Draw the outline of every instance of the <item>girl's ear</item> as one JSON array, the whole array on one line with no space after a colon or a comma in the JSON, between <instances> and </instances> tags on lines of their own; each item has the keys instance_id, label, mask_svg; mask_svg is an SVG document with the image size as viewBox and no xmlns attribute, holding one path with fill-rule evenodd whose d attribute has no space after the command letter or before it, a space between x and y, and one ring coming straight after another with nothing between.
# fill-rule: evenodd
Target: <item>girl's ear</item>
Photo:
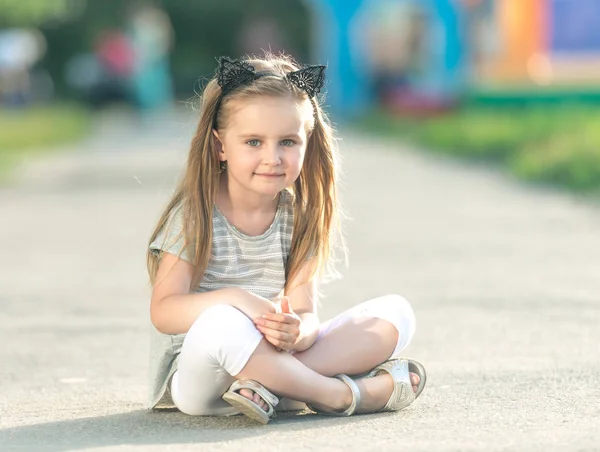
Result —
<instances>
[{"instance_id":1,"label":"girl's ear","mask_svg":"<svg viewBox=\"0 0 600 452\"><path fill-rule=\"evenodd\" d=\"M212 129L212 131L214 142L215 147L217 150L219 157L220 161L225 161L227 160L225 154L222 143L219 137L218 131L214 129Z\"/></svg>"}]
</instances>

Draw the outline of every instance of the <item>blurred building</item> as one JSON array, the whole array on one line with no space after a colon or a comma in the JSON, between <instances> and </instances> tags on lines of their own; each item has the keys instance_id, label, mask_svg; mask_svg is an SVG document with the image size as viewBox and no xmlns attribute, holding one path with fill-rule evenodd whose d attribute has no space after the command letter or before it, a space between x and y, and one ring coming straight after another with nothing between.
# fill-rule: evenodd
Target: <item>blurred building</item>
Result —
<instances>
[{"instance_id":1,"label":"blurred building","mask_svg":"<svg viewBox=\"0 0 600 452\"><path fill-rule=\"evenodd\" d=\"M327 64L326 106L338 120L363 114L368 109L382 105L390 109L416 113L451 108L464 98L508 100L560 87L560 96L583 92L592 97L600 86L600 28L596 23L600 15L600 0L285 0L171 1L163 0L131 0L120 2L93 2L89 0L64 0L65 7L60 16L34 20L48 46L45 55L35 66L45 70L58 96L67 97L79 94L79 98L98 104L112 100L128 101L144 108L169 103L171 99L187 100L200 90L214 70L219 55L241 56L266 50L287 52L302 63ZM8 9L0 2L0 83L5 94L21 77L15 78L7 56L18 53L7 51L7 28L2 28ZM132 21L132 11L147 11L153 4L155 12L142 14ZM13 17L16 26L21 27L18 16Z\"/></svg>"},{"instance_id":2,"label":"blurred building","mask_svg":"<svg viewBox=\"0 0 600 452\"><path fill-rule=\"evenodd\" d=\"M597 85L600 78L600 2L596 0L521 0L517 2L510 0L496 0L488 11L484 20L487 26L481 28L481 41L494 44L482 49L482 57L475 68L478 83L495 85L510 84L549 86L554 85Z\"/></svg>"},{"instance_id":3,"label":"blurred building","mask_svg":"<svg viewBox=\"0 0 600 452\"><path fill-rule=\"evenodd\" d=\"M337 109L351 114L379 103L390 109L412 113L427 112L448 108L467 97L475 101L538 101L545 98L559 100L574 98L600 99L600 0L311 0L325 11L324 4L328 7L329 21L321 20L319 32L324 38L318 52L330 63L332 76L331 104Z\"/></svg>"}]
</instances>

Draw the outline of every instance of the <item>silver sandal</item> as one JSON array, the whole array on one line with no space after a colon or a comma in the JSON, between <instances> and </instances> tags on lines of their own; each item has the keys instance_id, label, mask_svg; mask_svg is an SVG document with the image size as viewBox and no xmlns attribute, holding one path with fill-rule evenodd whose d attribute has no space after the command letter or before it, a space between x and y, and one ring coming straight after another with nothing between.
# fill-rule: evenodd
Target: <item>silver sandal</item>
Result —
<instances>
[{"instance_id":1,"label":"silver sandal","mask_svg":"<svg viewBox=\"0 0 600 452\"><path fill-rule=\"evenodd\" d=\"M421 394L425 386L427 377L425 369L423 365L417 361L401 358L389 360L378 366L368 373L357 379L372 378L384 372L389 373L394 381L394 389L388 401L384 407L376 412L398 411L412 404L417 397ZM320 410L308 405L308 408L319 414L334 416L348 416L352 415L360 404L361 398L360 390L353 379L344 374L340 374L335 377L341 380L349 386L351 390L353 398L351 405L343 412L328 411ZM420 379L416 392L413 392L412 383L410 380L410 372L417 374Z\"/></svg>"},{"instance_id":2,"label":"silver sandal","mask_svg":"<svg viewBox=\"0 0 600 452\"><path fill-rule=\"evenodd\" d=\"M356 409L360 404L361 400L361 396L360 391L354 380L348 376L344 374L339 374L334 377L342 381L349 386L352 394L352 401L350 405L346 410L342 412L328 411L317 409L307 404L308 408L316 413L331 416L349 416L353 415Z\"/></svg>"},{"instance_id":3,"label":"silver sandal","mask_svg":"<svg viewBox=\"0 0 600 452\"><path fill-rule=\"evenodd\" d=\"M274 408L280 402L278 398L259 383L253 380L236 380L230 387L227 392L223 393L222 399L239 410L248 417L262 424L267 424L276 414ZM248 389L259 395L268 405L267 412L253 401L239 394L240 389Z\"/></svg>"},{"instance_id":4,"label":"silver sandal","mask_svg":"<svg viewBox=\"0 0 600 452\"><path fill-rule=\"evenodd\" d=\"M412 404L421 393L425 386L427 378L424 366L419 362L414 360L403 358L399 358L389 360L376 367L363 378L372 378L384 372L389 373L394 382L394 390L387 403L379 412L394 411L398 411ZM409 376L411 372L417 374L420 379L416 392L413 392L412 383Z\"/></svg>"}]
</instances>

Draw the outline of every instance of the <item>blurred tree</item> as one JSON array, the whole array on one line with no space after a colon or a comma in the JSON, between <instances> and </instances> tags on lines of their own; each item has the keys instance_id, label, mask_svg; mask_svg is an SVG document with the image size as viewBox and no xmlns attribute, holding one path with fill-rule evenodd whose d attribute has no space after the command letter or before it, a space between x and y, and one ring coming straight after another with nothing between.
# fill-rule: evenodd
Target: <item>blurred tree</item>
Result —
<instances>
[{"instance_id":1,"label":"blurred tree","mask_svg":"<svg viewBox=\"0 0 600 452\"><path fill-rule=\"evenodd\" d=\"M50 20L61 19L72 15L74 11L79 9L84 5L84 1L80 0L0 0L0 27L17 26L37 26Z\"/></svg>"},{"instance_id":2,"label":"blurred tree","mask_svg":"<svg viewBox=\"0 0 600 452\"><path fill-rule=\"evenodd\" d=\"M101 31L109 29L125 29L131 8L144 3L151 3L161 7L169 16L175 33L175 42L171 58L171 65L176 92L180 98L189 98L199 78L212 76L216 63L215 58L221 55L240 56L244 53L242 34L249 22L261 20L275 25L281 38L273 50L282 49L302 62L310 62L309 48L312 25L307 1L299 0L109 0L100 1L78 0L0 0L0 28L8 26L38 26L47 40L47 55L41 63L54 80L57 94L68 97L69 90L64 80L66 63L75 55L93 51L94 42ZM263 48L269 49L268 42Z\"/></svg>"},{"instance_id":3,"label":"blurred tree","mask_svg":"<svg viewBox=\"0 0 600 452\"><path fill-rule=\"evenodd\" d=\"M254 20L270 21L277 25L281 35L281 45L273 47L284 50L302 62L309 62L309 52L311 29L310 14L305 2L301 0L286 1L274 0L206 0L200 1L172 0L162 2L162 6L170 16L176 35L175 51L172 57L172 65L175 76L176 90L181 93L189 93L191 88L199 77L211 77L216 64L215 58L221 55L236 57L242 56L245 52L241 45L240 38L243 31ZM268 45L264 45L265 50L269 50Z\"/></svg>"},{"instance_id":4,"label":"blurred tree","mask_svg":"<svg viewBox=\"0 0 600 452\"><path fill-rule=\"evenodd\" d=\"M70 93L64 77L66 63L76 55L93 51L95 42L102 30L125 28L129 2L112 0L104 2L77 0L84 7L79 15L66 17L61 20L52 20L45 22L41 28L47 40L48 46L47 56L43 63L44 67L50 72L56 86L57 93L62 96L68 96Z\"/></svg>"}]
</instances>

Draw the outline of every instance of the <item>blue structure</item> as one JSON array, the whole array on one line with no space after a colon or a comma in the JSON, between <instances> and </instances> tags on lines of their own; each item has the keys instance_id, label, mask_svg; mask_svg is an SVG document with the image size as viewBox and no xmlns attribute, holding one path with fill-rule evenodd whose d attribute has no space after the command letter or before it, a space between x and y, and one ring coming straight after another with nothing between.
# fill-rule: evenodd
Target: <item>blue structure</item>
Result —
<instances>
[{"instance_id":1,"label":"blue structure","mask_svg":"<svg viewBox=\"0 0 600 452\"><path fill-rule=\"evenodd\" d=\"M448 96L453 97L458 95L464 87L466 67L464 37L461 32L466 27L461 27L461 10L456 6L458 2L451 0L431 0L427 1L421 0L424 8L427 4L431 18L431 32L433 38L430 43L429 52L430 56L429 69L422 83L424 88L437 95L444 97ZM421 84L416 80L416 87Z\"/></svg>"},{"instance_id":2,"label":"blue structure","mask_svg":"<svg viewBox=\"0 0 600 452\"><path fill-rule=\"evenodd\" d=\"M318 44L314 50L318 61L328 65L327 104L336 118L349 118L357 116L373 105L375 101L373 82L363 49L356 47L361 39L361 27L355 27L358 16L368 17L369 11L381 6L411 2L421 7L427 16L428 22L426 60L426 71L415 78L407 80L407 87L416 93L422 93L442 99L458 96L463 87L465 79L465 52L464 39L461 35L461 11L453 0L405 0L304 0L314 12L314 16L317 21Z\"/></svg>"},{"instance_id":3,"label":"blue structure","mask_svg":"<svg viewBox=\"0 0 600 452\"><path fill-rule=\"evenodd\" d=\"M600 27L598 27L598 19L600 16L600 3L596 0L579 0L575 1L563 0L551 0L548 5L553 22L552 27L552 33L550 33L550 47L553 52L571 53L582 52L598 54L600 51Z\"/></svg>"},{"instance_id":4,"label":"blue structure","mask_svg":"<svg viewBox=\"0 0 600 452\"><path fill-rule=\"evenodd\" d=\"M363 4L365 0L305 0L314 11L314 17L317 21L318 44L314 50L318 62L327 64L327 104L334 115L339 118L356 116L370 103L369 84L364 73L359 69L351 44L352 40L350 34L352 20Z\"/></svg>"}]
</instances>

